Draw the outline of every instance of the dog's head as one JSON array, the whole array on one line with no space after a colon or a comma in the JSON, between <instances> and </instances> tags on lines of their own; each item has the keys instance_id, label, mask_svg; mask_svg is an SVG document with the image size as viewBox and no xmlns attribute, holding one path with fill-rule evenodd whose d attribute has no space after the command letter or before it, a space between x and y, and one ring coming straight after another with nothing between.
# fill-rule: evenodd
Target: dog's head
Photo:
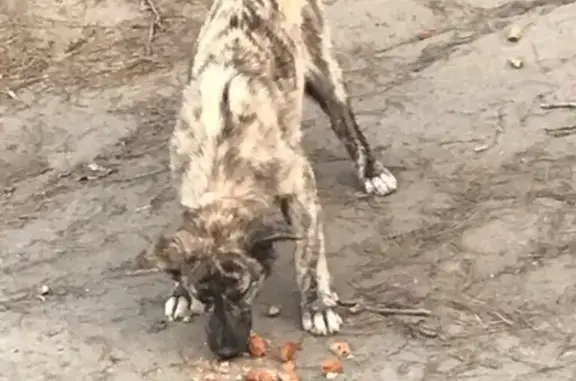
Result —
<instances>
[{"instance_id":1,"label":"dog's head","mask_svg":"<svg viewBox=\"0 0 576 381\"><path fill-rule=\"evenodd\" d=\"M180 228L175 234L162 236L156 245L155 254L162 268L176 278L183 275L188 276L195 289L195 297L207 306L213 307L207 323L206 330L209 347L214 354L223 359L235 357L246 351L252 326L252 304L269 272L275 257L273 247L274 242L282 240L292 240L299 239L285 228L268 227L258 224L257 228L250 227L241 230L241 233L228 231L228 239L222 236L215 236L205 229Z\"/></svg>"}]
</instances>

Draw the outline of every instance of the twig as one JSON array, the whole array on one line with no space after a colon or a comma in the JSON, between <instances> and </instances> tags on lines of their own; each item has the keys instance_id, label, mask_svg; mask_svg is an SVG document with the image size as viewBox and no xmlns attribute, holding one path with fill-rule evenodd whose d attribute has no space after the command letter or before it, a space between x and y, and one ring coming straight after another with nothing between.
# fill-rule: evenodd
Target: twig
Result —
<instances>
[{"instance_id":1,"label":"twig","mask_svg":"<svg viewBox=\"0 0 576 381\"><path fill-rule=\"evenodd\" d=\"M127 178L117 179L114 180L114 182L124 183L125 182L132 182L138 180L144 179L146 178L155 176L163 173L166 172L166 169L159 169L161 170L156 170L144 173Z\"/></svg>"},{"instance_id":2,"label":"twig","mask_svg":"<svg viewBox=\"0 0 576 381\"><path fill-rule=\"evenodd\" d=\"M564 108L571 109L575 109L576 107L576 102L561 102L561 103L541 104L540 103L540 107L543 109L560 109Z\"/></svg>"},{"instance_id":3,"label":"twig","mask_svg":"<svg viewBox=\"0 0 576 381\"><path fill-rule=\"evenodd\" d=\"M514 323L508 319L498 312L496 311L489 311L496 316L503 322L507 325L510 326L514 326Z\"/></svg>"},{"instance_id":4,"label":"twig","mask_svg":"<svg viewBox=\"0 0 576 381\"><path fill-rule=\"evenodd\" d=\"M571 135L576 134L576 125L572 125L574 126L566 126L557 128L553 128L551 129L547 128L545 129L545 133L550 136L558 138L559 137L565 137Z\"/></svg>"},{"instance_id":5,"label":"twig","mask_svg":"<svg viewBox=\"0 0 576 381\"><path fill-rule=\"evenodd\" d=\"M146 55L151 55L152 53L152 44L154 36L156 29L156 19L155 17L151 20L149 28L148 37L146 45Z\"/></svg>"},{"instance_id":6,"label":"twig","mask_svg":"<svg viewBox=\"0 0 576 381\"><path fill-rule=\"evenodd\" d=\"M339 301L338 304L345 307L354 308L359 311L366 311L379 314L384 316L393 315L400 315L415 316L428 317L433 313L429 310L420 308L402 308L380 307L366 305L355 301L350 302L344 301Z\"/></svg>"},{"instance_id":7,"label":"twig","mask_svg":"<svg viewBox=\"0 0 576 381\"><path fill-rule=\"evenodd\" d=\"M156 268L129 270L119 274L114 274L109 277L113 278L134 277L142 276L146 275L153 274L160 272L160 269Z\"/></svg>"},{"instance_id":8,"label":"twig","mask_svg":"<svg viewBox=\"0 0 576 381\"><path fill-rule=\"evenodd\" d=\"M161 23L162 18L153 0L145 0L146 3L154 15L155 17L156 22Z\"/></svg>"},{"instance_id":9,"label":"twig","mask_svg":"<svg viewBox=\"0 0 576 381\"><path fill-rule=\"evenodd\" d=\"M158 268L150 268L148 269L140 269L128 271L125 274L125 275L132 276L144 274L147 274L159 272L161 270Z\"/></svg>"},{"instance_id":10,"label":"twig","mask_svg":"<svg viewBox=\"0 0 576 381\"><path fill-rule=\"evenodd\" d=\"M17 94L12 90L11 89L8 89L4 90L4 92L7 96L14 100L17 100L18 98Z\"/></svg>"},{"instance_id":11,"label":"twig","mask_svg":"<svg viewBox=\"0 0 576 381\"><path fill-rule=\"evenodd\" d=\"M492 142L488 144L481 145L474 148L474 152L478 153L486 151L496 146L499 142L500 137L504 132L503 124L504 120L504 117L502 109L500 109L497 116L498 120L498 125L497 123L496 129L492 138Z\"/></svg>"},{"instance_id":12,"label":"twig","mask_svg":"<svg viewBox=\"0 0 576 381\"><path fill-rule=\"evenodd\" d=\"M540 71L544 73L546 70L542 65L540 56L537 49L535 44L533 43L531 44L532 48L532 49L536 63L540 70Z\"/></svg>"},{"instance_id":13,"label":"twig","mask_svg":"<svg viewBox=\"0 0 576 381\"><path fill-rule=\"evenodd\" d=\"M431 311L426 309L408 308L396 308L378 307L364 306L365 310L370 312L377 313L381 315L399 315L418 316L427 317L431 315Z\"/></svg>"},{"instance_id":14,"label":"twig","mask_svg":"<svg viewBox=\"0 0 576 381\"><path fill-rule=\"evenodd\" d=\"M147 42L146 47L146 55L150 55L152 53L152 49L151 45L156 31L156 27L162 25L162 17L159 12L153 0L145 0L148 7L153 14L153 17L150 23Z\"/></svg>"}]
</instances>

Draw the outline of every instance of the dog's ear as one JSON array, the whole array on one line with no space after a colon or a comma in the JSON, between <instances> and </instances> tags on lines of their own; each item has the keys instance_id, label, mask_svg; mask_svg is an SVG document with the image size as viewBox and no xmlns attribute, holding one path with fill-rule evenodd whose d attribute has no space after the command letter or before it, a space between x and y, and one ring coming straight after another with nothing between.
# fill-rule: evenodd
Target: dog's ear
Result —
<instances>
[{"instance_id":1,"label":"dog's ear","mask_svg":"<svg viewBox=\"0 0 576 381\"><path fill-rule=\"evenodd\" d=\"M193 245L194 243L192 234L184 230L180 230L173 234L165 234L159 237L154 249L154 256L156 259L159 267L166 270L179 270L186 263L190 262L193 255Z\"/></svg>"},{"instance_id":2,"label":"dog's ear","mask_svg":"<svg viewBox=\"0 0 576 381\"><path fill-rule=\"evenodd\" d=\"M295 235L287 225L279 225L275 226L265 225L259 222L251 225L247 232L245 244L245 249L250 257L256 260L263 268L265 274L269 274L272 266L276 258L276 254L273 248L274 242L292 240L299 240L303 238Z\"/></svg>"},{"instance_id":3,"label":"dog's ear","mask_svg":"<svg viewBox=\"0 0 576 381\"><path fill-rule=\"evenodd\" d=\"M272 244L277 241L300 240L303 238L295 234L292 231L287 225L277 225L275 226L260 226L254 229L249 232L248 241L251 246L258 246Z\"/></svg>"}]
</instances>

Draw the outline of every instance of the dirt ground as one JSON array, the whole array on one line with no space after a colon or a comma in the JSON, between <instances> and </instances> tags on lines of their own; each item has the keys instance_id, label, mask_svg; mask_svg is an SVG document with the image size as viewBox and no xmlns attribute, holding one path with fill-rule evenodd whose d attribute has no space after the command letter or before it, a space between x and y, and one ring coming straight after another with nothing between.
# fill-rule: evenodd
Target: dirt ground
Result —
<instances>
[{"instance_id":1,"label":"dirt ground","mask_svg":"<svg viewBox=\"0 0 576 381\"><path fill-rule=\"evenodd\" d=\"M306 148L313 158L327 219L327 247L331 265L342 299L363 298L365 304L422 307L433 312L428 319L346 312L346 331L336 338L318 339L300 332L297 307L298 299L291 269L291 245L281 246L284 270L272 277L255 311L256 330L277 345L287 340L303 340L297 363L302 380L320 380L319 361L329 357L327 347L335 340L348 340L356 357L346 361L342 380L494 381L507 380L576 380L576 208L576 116L573 109L543 109L540 104L576 101L576 0L336 0L327 5L327 16L333 27L335 44L363 130L399 180L399 192L380 199L361 197L351 162L328 128L328 120L310 102L306 111ZM211 356L205 344L201 317L188 324L163 322L163 301L172 286L161 274L138 274L136 258L172 220L177 207L167 171L167 142L193 41L209 4L203 0L154 0L155 8L125 0L0 0L0 226L0 380L195 380L214 370L201 368ZM216 379L233 379L249 361L240 359ZM524 27L524 36L515 44L505 39L511 25ZM279 302L283 312L276 318L265 317L266 305ZM506 62L511 58L523 60L523 68L515 69ZM40 295L44 285L51 291Z\"/></svg>"}]
</instances>

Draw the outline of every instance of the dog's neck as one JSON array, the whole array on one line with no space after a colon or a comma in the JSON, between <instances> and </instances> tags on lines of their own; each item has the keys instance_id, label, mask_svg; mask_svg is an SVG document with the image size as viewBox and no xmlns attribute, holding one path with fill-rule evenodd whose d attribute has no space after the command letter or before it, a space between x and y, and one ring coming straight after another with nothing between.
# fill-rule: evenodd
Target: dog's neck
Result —
<instances>
[{"instance_id":1,"label":"dog's neck","mask_svg":"<svg viewBox=\"0 0 576 381\"><path fill-rule=\"evenodd\" d=\"M214 197L209 202L205 202L192 209L187 209L183 214L183 220L182 225L184 229L206 239L207 244L221 245L234 244L244 240L246 231L252 223L262 219L265 212L270 205L265 198L258 198L251 195L248 197Z\"/></svg>"}]
</instances>

